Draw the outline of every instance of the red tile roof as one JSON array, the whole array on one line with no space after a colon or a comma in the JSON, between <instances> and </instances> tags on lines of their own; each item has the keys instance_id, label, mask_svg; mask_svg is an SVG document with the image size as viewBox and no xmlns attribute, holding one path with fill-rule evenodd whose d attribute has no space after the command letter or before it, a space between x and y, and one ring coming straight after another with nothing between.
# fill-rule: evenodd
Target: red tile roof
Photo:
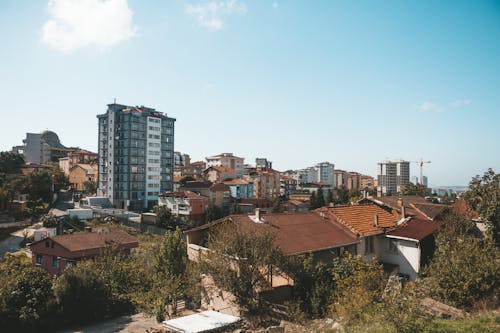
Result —
<instances>
[{"instance_id":1,"label":"red tile roof","mask_svg":"<svg viewBox=\"0 0 500 333\"><path fill-rule=\"evenodd\" d=\"M285 255L292 255L313 252L354 244L358 242L357 237L341 224L329 221L317 212L299 212L295 213L287 213L265 214L261 215L261 219L266 223L257 223L253 221L249 215L231 215L227 218L240 226L253 230L256 232L260 230L273 232L275 236L275 243ZM221 219L213 223L189 230L186 233L208 228L226 219Z\"/></svg>"},{"instance_id":2,"label":"red tile roof","mask_svg":"<svg viewBox=\"0 0 500 333\"><path fill-rule=\"evenodd\" d=\"M389 228L394 228L397 224L397 218L392 214L377 205L371 204L365 205L355 205L331 207L324 207L317 210L322 211L329 214L332 220L343 224L349 228L353 232L362 236L378 234L382 233ZM376 216L378 221L378 227L375 223Z\"/></svg>"},{"instance_id":3,"label":"red tile roof","mask_svg":"<svg viewBox=\"0 0 500 333\"><path fill-rule=\"evenodd\" d=\"M398 227L394 230L387 232L387 237L393 236L397 237L406 238L419 241L430 235L441 225L442 221L431 221L427 219L412 218L411 220Z\"/></svg>"},{"instance_id":4,"label":"red tile roof","mask_svg":"<svg viewBox=\"0 0 500 333\"><path fill-rule=\"evenodd\" d=\"M106 233L86 232L63 235L58 235L50 238L51 240L72 252L94 250L99 250L117 244L121 247L126 248L138 247L138 240L136 237L132 236L127 233L120 230L113 231L110 231ZM40 242L46 241L48 239L44 239L31 245L32 246Z\"/></svg>"},{"instance_id":5,"label":"red tile roof","mask_svg":"<svg viewBox=\"0 0 500 333\"><path fill-rule=\"evenodd\" d=\"M219 184L215 184L210 187L210 191L214 192L223 191L230 191L230 190L229 186L222 183L217 183Z\"/></svg>"},{"instance_id":6,"label":"red tile roof","mask_svg":"<svg viewBox=\"0 0 500 333\"><path fill-rule=\"evenodd\" d=\"M223 182L224 184L229 185L244 185L249 184L249 182L242 179L231 179L233 180L228 180Z\"/></svg>"}]
</instances>

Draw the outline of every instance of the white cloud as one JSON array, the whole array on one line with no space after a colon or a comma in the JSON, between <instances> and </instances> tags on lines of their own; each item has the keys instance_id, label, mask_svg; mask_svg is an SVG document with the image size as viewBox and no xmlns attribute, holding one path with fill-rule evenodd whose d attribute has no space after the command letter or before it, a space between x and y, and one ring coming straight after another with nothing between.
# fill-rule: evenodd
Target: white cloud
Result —
<instances>
[{"instance_id":1,"label":"white cloud","mask_svg":"<svg viewBox=\"0 0 500 333\"><path fill-rule=\"evenodd\" d=\"M273 2L272 5L273 9L277 9L279 6L280 5L276 2Z\"/></svg>"},{"instance_id":2,"label":"white cloud","mask_svg":"<svg viewBox=\"0 0 500 333\"><path fill-rule=\"evenodd\" d=\"M466 105L468 105L472 103L472 100L468 99L458 99L449 104L451 107L456 108Z\"/></svg>"},{"instance_id":3,"label":"white cloud","mask_svg":"<svg viewBox=\"0 0 500 333\"><path fill-rule=\"evenodd\" d=\"M186 12L195 19L200 26L213 31L220 30L223 26L223 18L235 13L241 14L245 14L247 11L246 5L238 0L226 0L224 1L218 1L200 2L196 4L190 4L186 6Z\"/></svg>"},{"instance_id":4,"label":"white cloud","mask_svg":"<svg viewBox=\"0 0 500 333\"><path fill-rule=\"evenodd\" d=\"M456 100L451 102L447 104L441 105L433 102L427 101L415 106L419 111L424 112L444 112L450 109L451 108L455 109L472 103L472 100L468 99L458 99Z\"/></svg>"},{"instance_id":5,"label":"white cloud","mask_svg":"<svg viewBox=\"0 0 500 333\"><path fill-rule=\"evenodd\" d=\"M96 46L102 48L112 46L129 39L136 35L137 28L133 26L132 21L133 12L130 9L126 0L50 0L48 4L48 10L50 17L44 24L42 28L42 42L48 45L64 52L71 52L77 49L90 46Z\"/></svg>"}]
</instances>

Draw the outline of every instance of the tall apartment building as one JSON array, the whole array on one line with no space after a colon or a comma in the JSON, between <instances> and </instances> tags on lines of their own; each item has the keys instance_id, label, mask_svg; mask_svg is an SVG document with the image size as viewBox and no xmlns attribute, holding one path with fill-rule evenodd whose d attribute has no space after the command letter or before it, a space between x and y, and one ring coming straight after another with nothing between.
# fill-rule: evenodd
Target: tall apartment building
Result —
<instances>
[{"instance_id":1,"label":"tall apartment building","mask_svg":"<svg viewBox=\"0 0 500 333\"><path fill-rule=\"evenodd\" d=\"M333 188L335 184L334 169L334 164L329 162L322 162L313 167L310 167L297 171L299 175L299 182L304 183L321 182L329 184Z\"/></svg>"},{"instance_id":2,"label":"tall apartment building","mask_svg":"<svg viewBox=\"0 0 500 333\"><path fill-rule=\"evenodd\" d=\"M173 190L174 125L176 119L167 117L167 115L152 108L127 106L114 103L108 105L107 113L97 115L99 127L99 169L99 195L108 197L115 207L138 211L146 207L150 208L157 204L159 193Z\"/></svg>"},{"instance_id":3,"label":"tall apartment building","mask_svg":"<svg viewBox=\"0 0 500 333\"><path fill-rule=\"evenodd\" d=\"M235 170L237 175L240 176L243 174L244 168L244 158L239 157L235 156L231 153L221 153L221 154L209 157L206 157L207 164L206 167L217 166L224 166L229 167Z\"/></svg>"},{"instance_id":4,"label":"tall apartment building","mask_svg":"<svg viewBox=\"0 0 500 333\"><path fill-rule=\"evenodd\" d=\"M410 162L401 160L395 161L383 161L378 163L378 180L377 193L379 196L384 195L396 195L401 191L401 187L406 184L410 182Z\"/></svg>"}]
</instances>

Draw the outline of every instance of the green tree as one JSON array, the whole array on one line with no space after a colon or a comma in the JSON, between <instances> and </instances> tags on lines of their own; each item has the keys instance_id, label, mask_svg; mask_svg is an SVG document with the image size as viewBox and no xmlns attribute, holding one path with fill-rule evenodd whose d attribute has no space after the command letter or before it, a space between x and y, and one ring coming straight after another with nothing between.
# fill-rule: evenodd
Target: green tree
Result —
<instances>
[{"instance_id":1,"label":"green tree","mask_svg":"<svg viewBox=\"0 0 500 333\"><path fill-rule=\"evenodd\" d=\"M382 266L375 261L369 262L364 262L360 256L356 256L346 252L343 256L334 260L333 269L333 279L336 286L333 293L331 310L337 317L341 317L348 321L359 321L365 319L368 315L372 315L378 309L372 305L381 304L385 281L384 272Z\"/></svg>"},{"instance_id":2,"label":"green tree","mask_svg":"<svg viewBox=\"0 0 500 333\"><path fill-rule=\"evenodd\" d=\"M294 281L293 294L293 298L299 304L300 310L310 318L321 318L327 313L334 287L334 283L331 269L322 263L315 263L312 255L301 255L293 258L289 260L289 267L287 271Z\"/></svg>"},{"instance_id":3,"label":"green tree","mask_svg":"<svg viewBox=\"0 0 500 333\"><path fill-rule=\"evenodd\" d=\"M482 177L478 176L474 177L469 184L469 188L465 194L465 200L468 205L479 214L480 217L491 223L492 231L497 243L500 241L500 231L499 227L500 219L500 174L496 174L491 168L486 171Z\"/></svg>"},{"instance_id":4,"label":"green tree","mask_svg":"<svg viewBox=\"0 0 500 333\"><path fill-rule=\"evenodd\" d=\"M174 232L167 232L165 235L158 253L155 257L154 266L155 277L154 275L155 291L157 295L158 313L163 314L166 306L171 307L174 315L176 311L178 300L182 299L186 295L187 285L187 258L186 245L181 231L178 227Z\"/></svg>"},{"instance_id":5,"label":"green tree","mask_svg":"<svg viewBox=\"0 0 500 333\"><path fill-rule=\"evenodd\" d=\"M85 192L88 194L95 194L97 190L97 186L96 182L91 180L86 180L88 181L85 181L83 185L84 185Z\"/></svg>"},{"instance_id":6,"label":"green tree","mask_svg":"<svg viewBox=\"0 0 500 333\"><path fill-rule=\"evenodd\" d=\"M309 204L309 210L312 210L318 208L317 201L317 197L315 192L313 191L310 197Z\"/></svg>"},{"instance_id":7,"label":"green tree","mask_svg":"<svg viewBox=\"0 0 500 333\"><path fill-rule=\"evenodd\" d=\"M354 189L350 189L352 190L349 190L349 202L357 202L357 201L362 199L363 197L360 191Z\"/></svg>"},{"instance_id":8,"label":"green tree","mask_svg":"<svg viewBox=\"0 0 500 333\"><path fill-rule=\"evenodd\" d=\"M34 201L41 200L46 203L50 203L52 198L52 189L51 187L52 181L51 177L49 173L45 171L35 171L27 176L27 188L30 199Z\"/></svg>"},{"instance_id":9,"label":"green tree","mask_svg":"<svg viewBox=\"0 0 500 333\"><path fill-rule=\"evenodd\" d=\"M176 225L176 218L172 213L170 209L166 206L159 206L155 208L155 212L157 216L157 224L159 227L166 228L172 227Z\"/></svg>"},{"instance_id":10,"label":"green tree","mask_svg":"<svg viewBox=\"0 0 500 333\"><path fill-rule=\"evenodd\" d=\"M285 207L282 198L278 196L278 197L274 199L273 205L272 209L273 213L281 213L285 211Z\"/></svg>"},{"instance_id":11,"label":"green tree","mask_svg":"<svg viewBox=\"0 0 500 333\"><path fill-rule=\"evenodd\" d=\"M212 277L216 286L233 294L236 301L244 312L250 316L266 314L267 307L259 291L264 290L269 287L269 282L264 274L265 270L271 267L279 267L283 262L283 256L274 243L274 236L271 232L261 229L257 230L234 224L228 220L211 229L209 236L207 259L202 262L202 271Z\"/></svg>"},{"instance_id":12,"label":"green tree","mask_svg":"<svg viewBox=\"0 0 500 333\"><path fill-rule=\"evenodd\" d=\"M205 213L205 221L206 223L217 220L223 217L223 212L220 207L219 207L214 204L210 204L207 208L206 212Z\"/></svg>"},{"instance_id":13,"label":"green tree","mask_svg":"<svg viewBox=\"0 0 500 333\"><path fill-rule=\"evenodd\" d=\"M238 203L234 203L231 205L230 214L241 214L242 212L240 207Z\"/></svg>"},{"instance_id":14,"label":"green tree","mask_svg":"<svg viewBox=\"0 0 500 333\"><path fill-rule=\"evenodd\" d=\"M498 295L500 284L500 267L497 262L500 258L500 252L491 239L478 239L472 232L474 225L471 221L455 213L450 213L444 219L443 223L436 236L436 250L433 258L429 265L424 271L425 283L429 286L432 296L436 297L446 303L461 307L470 307L476 302L490 299Z\"/></svg>"},{"instance_id":15,"label":"green tree","mask_svg":"<svg viewBox=\"0 0 500 333\"><path fill-rule=\"evenodd\" d=\"M53 228L58 226L58 219L55 215L48 213L50 214L46 214L40 218L40 220L45 228Z\"/></svg>"},{"instance_id":16,"label":"green tree","mask_svg":"<svg viewBox=\"0 0 500 333\"><path fill-rule=\"evenodd\" d=\"M316 196L316 208L319 208L325 206L325 202L323 190L321 187L319 187Z\"/></svg>"},{"instance_id":17,"label":"green tree","mask_svg":"<svg viewBox=\"0 0 500 333\"><path fill-rule=\"evenodd\" d=\"M53 308L54 300L52 293L52 280L49 274L38 268L32 267L31 262L22 257L7 255L0 263L0 323L2 330L9 331L35 331L49 323Z\"/></svg>"},{"instance_id":18,"label":"green tree","mask_svg":"<svg viewBox=\"0 0 500 333\"><path fill-rule=\"evenodd\" d=\"M329 204L333 202L334 202L333 193L331 189L328 189L326 201L327 204Z\"/></svg>"},{"instance_id":19,"label":"green tree","mask_svg":"<svg viewBox=\"0 0 500 333\"><path fill-rule=\"evenodd\" d=\"M349 203L349 192L345 186L343 186L339 189L337 189L337 194L336 198L335 203L340 204L345 204Z\"/></svg>"},{"instance_id":20,"label":"green tree","mask_svg":"<svg viewBox=\"0 0 500 333\"><path fill-rule=\"evenodd\" d=\"M109 314L113 312L113 303L114 299L111 288L107 286L105 280L93 266L93 262L82 262L66 271L55 280L53 288L55 297L63 318L68 323L86 323L106 318Z\"/></svg>"},{"instance_id":21,"label":"green tree","mask_svg":"<svg viewBox=\"0 0 500 333\"><path fill-rule=\"evenodd\" d=\"M5 152L0 152L0 173L9 174L20 174L21 168L25 163L24 157L22 155L12 152L3 151Z\"/></svg>"}]
</instances>

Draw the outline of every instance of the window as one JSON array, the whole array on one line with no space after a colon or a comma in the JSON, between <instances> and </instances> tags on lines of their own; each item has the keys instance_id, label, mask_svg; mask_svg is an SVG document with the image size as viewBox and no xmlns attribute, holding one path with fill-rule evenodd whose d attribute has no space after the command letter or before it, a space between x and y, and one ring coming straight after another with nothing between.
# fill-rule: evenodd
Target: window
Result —
<instances>
[{"instance_id":1,"label":"window","mask_svg":"<svg viewBox=\"0 0 500 333\"><path fill-rule=\"evenodd\" d=\"M389 243L388 252L393 254L397 254L398 252L398 242L397 240L389 239Z\"/></svg>"},{"instance_id":2,"label":"window","mask_svg":"<svg viewBox=\"0 0 500 333\"><path fill-rule=\"evenodd\" d=\"M42 265L43 261L43 255L39 254L37 254L36 257L36 264L38 265Z\"/></svg>"},{"instance_id":3,"label":"window","mask_svg":"<svg viewBox=\"0 0 500 333\"><path fill-rule=\"evenodd\" d=\"M49 241L46 241L45 243L45 247L48 248L50 247L50 245Z\"/></svg>"},{"instance_id":4,"label":"window","mask_svg":"<svg viewBox=\"0 0 500 333\"><path fill-rule=\"evenodd\" d=\"M365 254L369 254L374 252L374 242L373 237L366 237L365 240L364 244L365 246Z\"/></svg>"},{"instance_id":5,"label":"window","mask_svg":"<svg viewBox=\"0 0 500 333\"><path fill-rule=\"evenodd\" d=\"M58 257L54 256L52 259L52 266L53 268L57 268L57 270L60 266L60 259Z\"/></svg>"},{"instance_id":6,"label":"window","mask_svg":"<svg viewBox=\"0 0 500 333\"><path fill-rule=\"evenodd\" d=\"M66 262L66 266L67 268L72 267L76 265L76 261L72 260L67 260Z\"/></svg>"}]
</instances>

